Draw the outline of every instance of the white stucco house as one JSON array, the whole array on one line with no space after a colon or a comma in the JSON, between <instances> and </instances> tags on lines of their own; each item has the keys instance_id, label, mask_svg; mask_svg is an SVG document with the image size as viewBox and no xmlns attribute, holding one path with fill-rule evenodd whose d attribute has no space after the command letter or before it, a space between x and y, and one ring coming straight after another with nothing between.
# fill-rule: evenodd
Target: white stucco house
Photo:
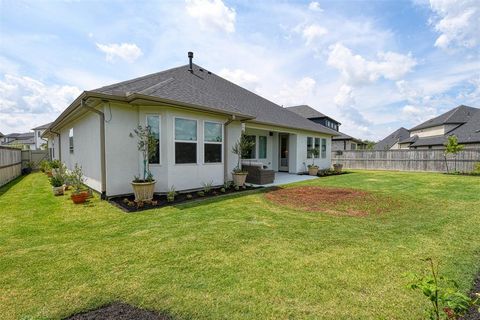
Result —
<instances>
[{"instance_id":1,"label":"white stucco house","mask_svg":"<svg viewBox=\"0 0 480 320\"><path fill-rule=\"evenodd\" d=\"M32 129L34 131L34 135L35 149L38 150L42 149L43 144L47 144L47 139L42 138L43 133L47 130L51 123L47 123L39 126Z\"/></svg>"},{"instance_id":2,"label":"white stucco house","mask_svg":"<svg viewBox=\"0 0 480 320\"><path fill-rule=\"evenodd\" d=\"M107 197L132 193L131 180L142 171L141 156L137 149L137 141L131 132L139 125L149 125L158 140L157 154L150 159L150 169L156 181L156 193L167 192L173 185L178 191L201 188L203 183L212 181L214 185L220 185L231 178L231 172L237 165L237 157L230 151L243 131L255 141L255 147L250 156L253 161L262 163L267 168L294 174L306 171L306 166L312 162L311 154L306 151L310 148L319 148L320 154L314 162L322 168L331 168L331 140L338 132L304 118L191 62L193 55L189 54L190 63L186 65L82 93L49 127L43 135L49 141L48 145L54 158L59 159L72 169L76 162L83 167L88 186Z\"/></svg>"}]
</instances>

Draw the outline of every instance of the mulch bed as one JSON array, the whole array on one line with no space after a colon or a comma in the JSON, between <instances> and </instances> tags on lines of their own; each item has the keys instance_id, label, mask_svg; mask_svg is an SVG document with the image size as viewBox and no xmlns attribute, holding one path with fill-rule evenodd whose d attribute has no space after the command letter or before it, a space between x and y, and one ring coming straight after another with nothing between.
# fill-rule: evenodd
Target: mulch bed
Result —
<instances>
[{"instance_id":1,"label":"mulch bed","mask_svg":"<svg viewBox=\"0 0 480 320\"><path fill-rule=\"evenodd\" d=\"M470 308L468 313L461 319L465 320L480 320L480 315L479 308L478 306L476 307L472 307ZM480 272L479 272L475 281L474 284L473 288L471 289L470 296L475 299L475 293L480 293Z\"/></svg>"},{"instance_id":2,"label":"mulch bed","mask_svg":"<svg viewBox=\"0 0 480 320\"><path fill-rule=\"evenodd\" d=\"M266 193L265 197L273 203L282 205L290 208L313 212L324 212L335 215L358 216L365 216L372 213L382 213L386 211L390 202L378 195L368 192L354 189L307 186L301 186L303 187L279 188Z\"/></svg>"},{"instance_id":3,"label":"mulch bed","mask_svg":"<svg viewBox=\"0 0 480 320\"><path fill-rule=\"evenodd\" d=\"M166 314L162 314L147 310L142 309L124 303L116 302L111 304L104 306L98 309L86 312L73 315L64 320L173 320L174 318Z\"/></svg>"},{"instance_id":4,"label":"mulch bed","mask_svg":"<svg viewBox=\"0 0 480 320\"><path fill-rule=\"evenodd\" d=\"M150 203L146 202L139 205L134 203L134 194L130 195L110 198L108 201L126 212L135 212L168 206L172 206L182 204L187 204L196 201L218 197L222 195L232 194L262 188L264 187L261 187L246 186L237 190L233 187L226 189L224 193L219 190L222 188L214 188L203 196L200 196L197 191L189 193L180 193L176 195L174 201L170 202L167 201L167 196L155 194L152 202ZM189 194L191 197L187 198Z\"/></svg>"}]
</instances>

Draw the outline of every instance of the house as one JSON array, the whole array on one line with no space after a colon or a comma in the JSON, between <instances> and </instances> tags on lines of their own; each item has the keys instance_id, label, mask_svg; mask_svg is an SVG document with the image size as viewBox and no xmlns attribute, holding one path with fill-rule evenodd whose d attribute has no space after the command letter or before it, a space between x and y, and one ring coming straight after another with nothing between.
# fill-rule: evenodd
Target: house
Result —
<instances>
[{"instance_id":1,"label":"house","mask_svg":"<svg viewBox=\"0 0 480 320\"><path fill-rule=\"evenodd\" d=\"M386 150L390 150L401 149L400 142L400 141L404 141L406 139L410 138L410 131L403 127L401 127L386 137L375 144L374 149L375 150L379 150L381 151Z\"/></svg>"},{"instance_id":2,"label":"house","mask_svg":"<svg viewBox=\"0 0 480 320\"><path fill-rule=\"evenodd\" d=\"M409 130L409 136L399 142L401 148L410 149L443 149L448 137L454 135L458 138L458 142L464 145L466 149L480 148L480 109L461 105L438 116L424 122L414 127Z\"/></svg>"},{"instance_id":3,"label":"house","mask_svg":"<svg viewBox=\"0 0 480 320\"><path fill-rule=\"evenodd\" d=\"M332 151L340 151L351 150L364 149L367 145L361 140L353 137L339 131L341 123L330 117L322 113L307 105L300 105L296 106L287 107L287 109L298 114L299 115L321 125L325 126L338 132L338 135L332 138Z\"/></svg>"},{"instance_id":4,"label":"house","mask_svg":"<svg viewBox=\"0 0 480 320\"><path fill-rule=\"evenodd\" d=\"M42 146L47 144L47 140L42 138L42 135L50 125L52 123L49 123L33 128L34 133L35 149L39 150L42 149Z\"/></svg>"},{"instance_id":5,"label":"house","mask_svg":"<svg viewBox=\"0 0 480 320\"><path fill-rule=\"evenodd\" d=\"M106 197L132 193L130 181L142 171L141 155L137 150L137 141L132 132L139 125L149 125L156 140L158 152L150 158L150 169L156 181L155 191L159 193L166 192L173 187L178 191L199 189L204 182L220 185L231 178L231 172L237 165L238 158L231 152L232 147L244 131L255 144L247 158L270 169L294 174L307 171L306 166L312 162L311 153L307 152L311 147L321 151L315 162L322 168L329 168L331 164L331 137L339 134L334 130L308 120L258 95L224 79L202 67L192 63L193 54L189 53L190 64L84 92L53 122L43 136L48 138L53 157L62 161L71 169L77 163L82 166L86 179L86 184Z\"/></svg>"},{"instance_id":6,"label":"house","mask_svg":"<svg viewBox=\"0 0 480 320\"><path fill-rule=\"evenodd\" d=\"M15 146L22 147L22 149L27 150L35 150L35 144L34 135L33 131L28 133L13 133L5 135L1 138L1 143L0 145L7 146Z\"/></svg>"}]
</instances>

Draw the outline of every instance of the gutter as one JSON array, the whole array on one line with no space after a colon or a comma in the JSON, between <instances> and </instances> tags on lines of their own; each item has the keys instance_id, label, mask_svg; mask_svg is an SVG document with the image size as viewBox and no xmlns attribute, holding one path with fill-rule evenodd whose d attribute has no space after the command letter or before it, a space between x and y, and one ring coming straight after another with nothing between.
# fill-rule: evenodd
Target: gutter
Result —
<instances>
[{"instance_id":1,"label":"gutter","mask_svg":"<svg viewBox=\"0 0 480 320\"><path fill-rule=\"evenodd\" d=\"M106 199L106 168L105 145L105 117L104 113L100 111L95 108L88 106L87 101L88 98L81 100L81 107L87 110L95 113L99 115L100 127L100 147L101 181L101 199L104 200Z\"/></svg>"},{"instance_id":2,"label":"gutter","mask_svg":"<svg viewBox=\"0 0 480 320\"><path fill-rule=\"evenodd\" d=\"M228 145L227 140L228 142L228 133L227 126L236 119L235 115L232 115L230 119L226 121L223 125L224 135L224 160L223 158L224 164L224 182L227 182L228 180L228 155L229 153L227 149L226 148Z\"/></svg>"}]
</instances>

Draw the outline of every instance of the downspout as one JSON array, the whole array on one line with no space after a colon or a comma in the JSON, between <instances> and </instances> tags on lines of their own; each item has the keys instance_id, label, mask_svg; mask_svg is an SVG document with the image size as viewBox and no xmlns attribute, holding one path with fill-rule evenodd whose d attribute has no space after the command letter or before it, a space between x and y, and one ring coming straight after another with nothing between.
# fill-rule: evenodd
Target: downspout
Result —
<instances>
[{"instance_id":1,"label":"downspout","mask_svg":"<svg viewBox=\"0 0 480 320\"><path fill-rule=\"evenodd\" d=\"M60 162L62 157L61 150L61 137L60 133L54 131L50 129L49 128L49 132L50 132L57 135L58 137L58 143L59 157Z\"/></svg>"},{"instance_id":2,"label":"downspout","mask_svg":"<svg viewBox=\"0 0 480 320\"><path fill-rule=\"evenodd\" d=\"M84 107L85 109L95 113L99 115L100 127L100 151L101 173L101 199L104 200L106 199L106 168L105 145L105 117L104 113L92 107L88 106L86 99L81 99L81 107Z\"/></svg>"},{"instance_id":3,"label":"downspout","mask_svg":"<svg viewBox=\"0 0 480 320\"><path fill-rule=\"evenodd\" d=\"M224 182L227 182L228 180L228 157L229 152L226 147L228 146L228 142L227 144L228 138L228 133L227 126L232 122L235 120L235 115L232 115L230 119L225 122L223 127L224 129Z\"/></svg>"}]
</instances>

